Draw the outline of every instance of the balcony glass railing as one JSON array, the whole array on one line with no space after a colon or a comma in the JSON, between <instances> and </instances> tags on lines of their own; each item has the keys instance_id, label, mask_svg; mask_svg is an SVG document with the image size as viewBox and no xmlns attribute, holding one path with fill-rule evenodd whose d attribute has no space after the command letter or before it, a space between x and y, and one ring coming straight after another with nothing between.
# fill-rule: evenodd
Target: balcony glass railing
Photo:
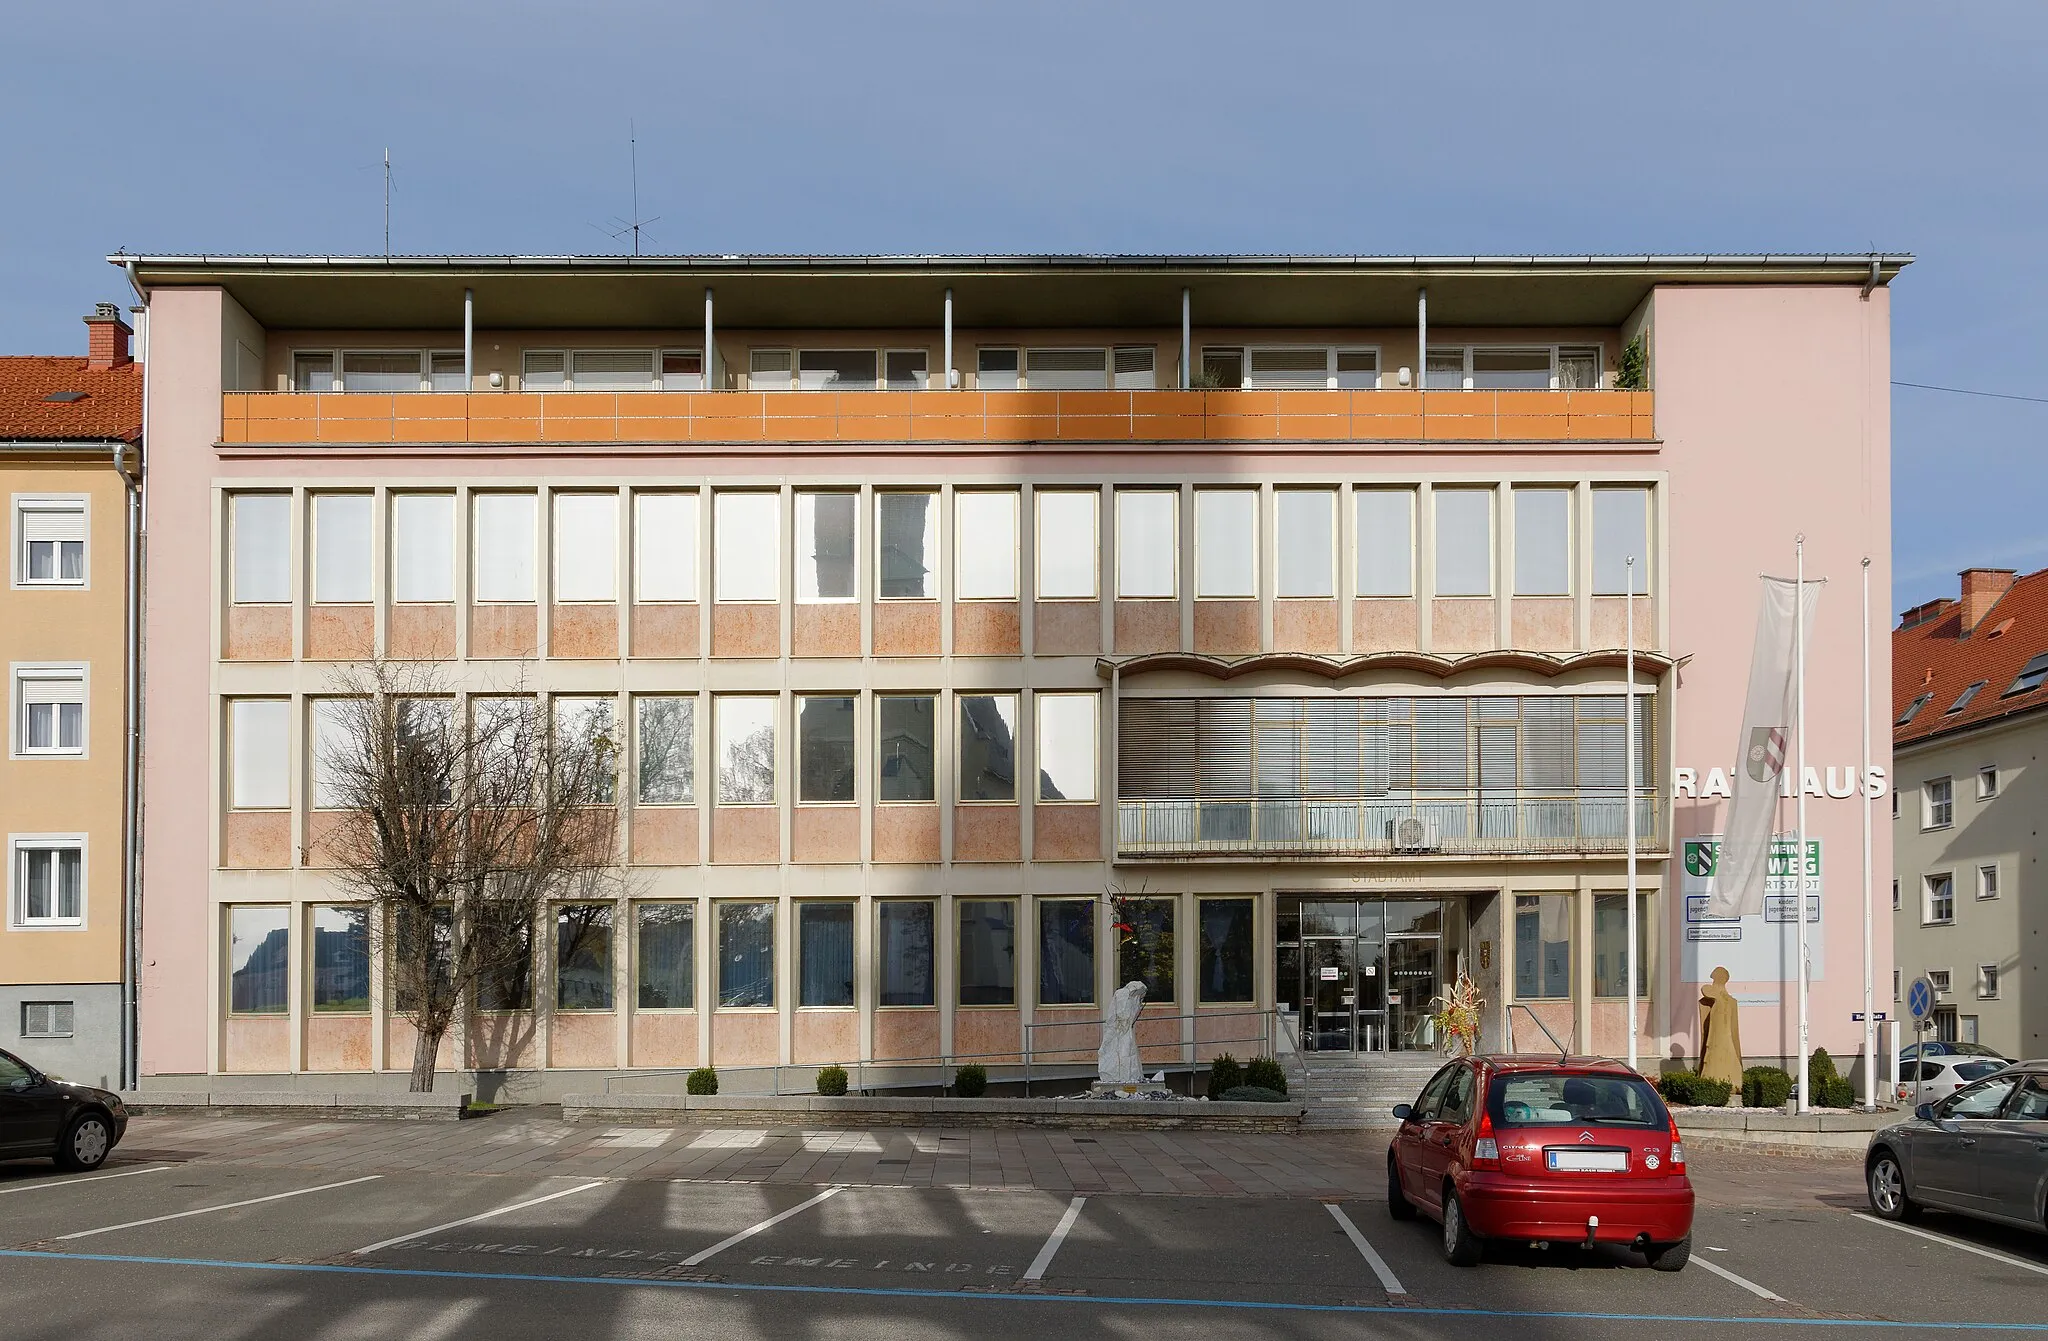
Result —
<instances>
[{"instance_id":1,"label":"balcony glass railing","mask_svg":"<svg viewBox=\"0 0 2048 1341\"><path fill-rule=\"evenodd\" d=\"M1618 792L1540 793L1482 790L1364 798L1270 798L1119 801L1117 849L1120 855L1209 856L1370 855L1398 856L1617 853L1626 849L1626 797ZM1642 851L1664 851L1660 798L1646 789L1637 793L1637 842Z\"/></svg>"}]
</instances>

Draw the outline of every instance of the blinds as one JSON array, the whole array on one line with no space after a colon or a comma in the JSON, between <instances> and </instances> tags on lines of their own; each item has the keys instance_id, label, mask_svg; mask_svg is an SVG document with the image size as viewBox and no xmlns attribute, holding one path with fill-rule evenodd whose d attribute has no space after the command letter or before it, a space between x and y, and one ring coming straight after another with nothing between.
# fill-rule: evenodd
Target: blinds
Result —
<instances>
[{"instance_id":1,"label":"blinds","mask_svg":"<svg viewBox=\"0 0 2048 1341\"><path fill-rule=\"evenodd\" d=\"M635 539L637 559L637 599L644 601L694 601L698 599L696 572L698 544L697 494L690 492L651 492L635 494Z\"/></svg>"},{"instance_id":2,"label":"blinds","mask_svg":"<svg viewBox=\"0 0 2048 1341\"><path fill-rule=\"evenodd\" d=\"M1078 349L1033 349L1026 352L1026 385L1033 389L1103 389L1107 387L1107 351L1100 348Z\"/></svg>"},{"instance_id":3,"label":"blinds","mask_svg":"<svg viewBox=\"0 0 2048 1341\"><path fill-rule=\"evenodd\" d=\"M53 704L84 704L86 695L84 671L67 669L25 669L17 672L19 701L24 705Z\"/></svg>"},{"instance_id":4,"label":"blinds","mask_svg":"<svg viewBox=\"0 0 2048 1341\"><path fill-rule=\"evenodd\" d=\"M86 519L84 502L79 501L56 503L25 503L21 505L20 518L24 541L31 542L81 542L85 539Z\"/></svg>"},{"instance_id":5,"label":"blinds","mask_svg":"<svg viewBox=\"0 0 2048 1341\"><path fill-rule=\"evenodd\" d=\"M654 353L648 350L578 350L573 352L572 377L577 390L646 389L655 384Z\"/></svg>"},{"instance_id":6,"label":"blinds","mask_svg":"<svg viewBox=\"0 0 2048 1341\"><path fill-rule=\"evenodd\" d=\"M1325 387L1329 371L1329 349L1319 347L1303 349L1250 349L1246 385L1279 388L1301 387L1320 388Z\"/></svg>"},{"instance_id":7,"label":"blinds","mask_svg":"<svg viewBox=\"0 0 2048 1341\"><path fill-rule=\"evenodd\" d=\"M1115 389L1152 389L1156 386L1155 367L1156 350L1149 346L1115 348L1113 352L1113 380Z\"/></svg>"},{"instance_id":8,"label":"blinds","mask_svg":"<svg viewBox=\"0 0 2048 1341\"><path fill-rule=\"evenodd\" d=\"M477 601L529 602L535 599L535 532L536 498L534 494L477 494L474 499L474 594Z\"/></svg>"}]
</instances>

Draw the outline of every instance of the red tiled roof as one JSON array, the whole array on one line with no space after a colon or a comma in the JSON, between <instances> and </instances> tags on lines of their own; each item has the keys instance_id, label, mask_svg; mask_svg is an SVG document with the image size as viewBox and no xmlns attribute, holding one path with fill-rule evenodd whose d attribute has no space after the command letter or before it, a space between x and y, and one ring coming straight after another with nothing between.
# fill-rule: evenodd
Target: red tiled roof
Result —
<instances>
[{"instance_id":1,"label":"red tiled roof","mask_svg":"<svg viewBox=\"0 0 2048 1341\"><path fill-rule=\"evenodd\" d=\"M2048 685L2007 697L2007 693L2029 660L2048 652L2048 569L2019 577L1967 636L1963 636L1960 601L1944 601L1938 614L1892 633L1893 688L1892 719L1895 723L1916 699L1931 695L1907 724L1893 727L1895 747L2048 706ZM1961 712L1948 711L1970 684L1985 682Z\"/></svg>"},{"instance_id":2,"label":"red tiled roof","mask_svg":"<svg viewBox=\"0 0 2048 1341\"><path fill-rule=\"evenodd\" d=\"M0 356L0 440L50 441L101 440L138 441L141 435L142 365L133 362L109 369L90 369L85 357L37 356ZM52 393L84 392L82 399L50 400Z\"/></svg>"}]
</instances>

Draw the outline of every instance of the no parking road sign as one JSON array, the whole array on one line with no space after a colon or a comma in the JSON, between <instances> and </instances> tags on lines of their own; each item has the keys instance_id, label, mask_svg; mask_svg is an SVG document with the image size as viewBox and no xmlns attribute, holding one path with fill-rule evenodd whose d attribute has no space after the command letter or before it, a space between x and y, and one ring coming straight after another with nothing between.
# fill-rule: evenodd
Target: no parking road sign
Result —
<instances>
[{"instance_id":1,"label":"no parking road sign","mask_svg":"<svg viewBox=\"0 0 2048 1341\"><path fill-rule=\"evenodd\" d=\"M1907 991L1907 1004L1909 1012L1917 1023L1924 1022L1934 1009L1935 993L1929 980L1923 975L1913 981Z\"/></svg>"}]
</instances>

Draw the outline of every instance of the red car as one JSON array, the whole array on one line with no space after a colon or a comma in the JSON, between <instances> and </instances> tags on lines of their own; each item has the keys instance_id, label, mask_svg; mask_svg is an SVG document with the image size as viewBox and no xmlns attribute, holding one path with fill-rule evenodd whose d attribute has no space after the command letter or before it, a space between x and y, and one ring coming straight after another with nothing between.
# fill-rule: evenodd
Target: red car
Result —
<instances>
[{"instance_id":1,"label":"red car","mask_svg":"<svg viewBox=\"0 0 2048 1341\"><path fill-rule=\"evenodd\" d=\"M1419 1210L1441 1221L1443 1256L1455 1266L1476 1265L1488 1240L1627 1245L1641 1252L1656 1270L1680 1271L1689 1259L1694 1202L1678 1128L1652 1085L1636 1072L1613 1060L1571 1057L1482 1056L1451 1061L1430 1078L1415 1104L1392 1109L1402 1123L1388 1154L1388 1207L1394 1219L1411 1219Z\"/></svg>"}]
</instances>

